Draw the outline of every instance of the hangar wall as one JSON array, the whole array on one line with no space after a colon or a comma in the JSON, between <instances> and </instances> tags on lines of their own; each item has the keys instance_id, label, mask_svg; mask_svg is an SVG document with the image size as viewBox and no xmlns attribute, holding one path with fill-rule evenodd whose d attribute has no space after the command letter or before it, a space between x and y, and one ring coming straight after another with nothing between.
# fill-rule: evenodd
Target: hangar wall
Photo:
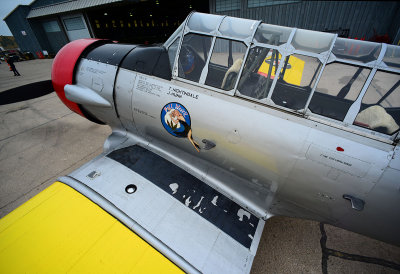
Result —
<instances>
[{"instance_id":1,"label":"hangar wall","mask_svg":"<svg viewBox=\"0 0 400 274\"><path fill-rule=\"evenodd\" d=\"M192 10L203 12L208 12L208 2L203 0L193 0L187 1L171 0L70 0L35 0L28 6L19 6L4 19L9 27L13 34L17 34L26 25L30 27L32 35L28 34L33 40L27 42L25 46L20 46L23 51L37 52L45 50L52 55L56 54L61 47L70 41L77 39L90 37L114 40L125 43L145 44L162 43L174 32ZM22 38L16 35L16 42L22 45ZM12 20L13 17L18 17L19 21Z\"/></svg>"},{"instance_id":2,"label":"hangar wall","mask_svg":"<svg viewBox=\"0 0 400 274\"><path fill-rule=\"evenodd\" d=\"M31 26L25 18L30 13L30 6L20 5L11 13L4 19L6 22L21 51L26 51L35 52L41 50L41 46Z\"/></svg>"},{"instance_id":3,"label":"hangar wall","mask_svg":"<svg viewBox=\"0 0 400 274\"><path fill-rule=\"evenodd\" d=\"M337 33L342 37L346 37L398 44L400 40L400 9L400 2L392 1L313 1L291 0L212 0L208 2L200 0L182 1L149 0L145 1L133 0L69 0L37 0L28 5L20 5L4 19L9 27L22 51L29 51L34 53L45 50L52 54L56 54L61 47L76 37L80 38L87 37L103 38L115 40L126 43L159 43L164 41L176 28L192 10L259 20L271 24Z\"/></svg>"},{"instance_id":4,"label":"hangar wall","mask_svg":"<svg viewBox=\"0 0 400 274\"><path fill-rule=\"evenodd\" d=\"M311 1L289 0L209 0L210 13L260 20L266 23L312 30L334 32L343 37L354 38L369 40L376 34L383 36L387 33L392 43L399 30L400 24L400 2L396 1ZM397 45L398 39L395 42Z\"/></svg>"}]
</instances>

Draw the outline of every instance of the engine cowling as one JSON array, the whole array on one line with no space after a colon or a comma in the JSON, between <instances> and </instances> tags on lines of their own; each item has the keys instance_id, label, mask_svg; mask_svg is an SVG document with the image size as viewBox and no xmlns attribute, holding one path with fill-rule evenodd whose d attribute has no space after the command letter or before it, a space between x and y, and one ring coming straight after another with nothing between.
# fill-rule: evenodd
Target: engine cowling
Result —
<instances>
[{"instance_id":1,"label":"engine cowling","mask_svg":"<svg viewBox=\"0 0 400 274\"><path fill-rule=\"evenodd\" d=\"M91 39L81 39L72 42L64 46L58 53L54 59L52 67L51 75L53 87L56 93L62 102L69 108L73 111L82 116L85 117L79 105L76 103L67 99L65 95L64 87L68 84L73 84L76 65L82 54L91 46L96 46L96 44L103 44L105 40Z\"/></svg>"},{"instance_id":2,"label":"engine cowling","mask_svg":"<svg viewBox=\"0 0 400 274\"><path fill-rule=\"evenodd\" d=\"M68 108L80 115L94 122L102 124L106 123L112 126L121 126L119 115L119 108L131 108L131 102L122 104L119 107L116 101L117 93L128 93L130 87L116 89L115 84L121 70L134 71L170 80L171 78L171 70L168 55L166 49L161 46L151 46L147 47L135 45L123 44L119 44L109 40L93 39L81 39L69 43L62 48L55 57L52 68L52 81L54 89L61 100Z\"/></svg>"}]
</instances>

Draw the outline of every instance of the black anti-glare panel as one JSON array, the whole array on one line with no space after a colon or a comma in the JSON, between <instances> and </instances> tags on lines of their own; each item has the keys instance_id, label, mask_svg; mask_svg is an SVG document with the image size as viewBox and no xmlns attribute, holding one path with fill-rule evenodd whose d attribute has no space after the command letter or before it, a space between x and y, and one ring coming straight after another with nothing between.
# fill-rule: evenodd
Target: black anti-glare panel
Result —
<instances>
[{"instance_id":1,"label":"black anti-glare panel","mask_svg":"<svg viewBox=\"0 0 400 274\"><path fill-rule=\"evenodd\" d=\"M130 51L136 47L136 45L129 45L121 44L112 43L108 44L102 45L88 52L84 55L82 57L87 59L116 66L119 66L122 60Z\"/></svg>"},{"instance_id":2,"label":"black anti-glare panel","mask_svg":"<svg viewBox=\"0 0 400 274\"><path fill-rule=\"evenodd\" d=\"M126 56L121 65L122 68L142 73L149 75L153 75L167 80L171 80L171 71L170 64L167 51L164 47L156 46L148 47L138 46Z\"/></svg>"},{"instance_id":3,"label":"black anti-glare panel","mask_svg":"<svg viewBox=\"0 0 400 274\"><path fill-rule=\"evenodd\" d=\"M253 215L247 212L234 202L182 169L164 159L156 154L138 146L129 147L114 151L108 155L108 157L126 166L135 172L139 174L169 194L195 212L216 226L245 247L250 248L259 220Z\"/></svg>"}]
</instances>

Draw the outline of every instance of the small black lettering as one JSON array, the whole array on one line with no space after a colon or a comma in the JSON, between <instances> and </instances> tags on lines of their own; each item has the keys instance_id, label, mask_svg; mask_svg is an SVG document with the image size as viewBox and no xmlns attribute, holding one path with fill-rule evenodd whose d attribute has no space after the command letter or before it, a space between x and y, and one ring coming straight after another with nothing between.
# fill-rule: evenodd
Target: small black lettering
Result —
<instances>
[{"instance_id":1,"label":"small black lettering","mask_svg":"<svg viewBox=\"0 0 400 274\"><path fill-rule=\"evenodd\" d=\"M194 99L198 99L199 96L197 95L195 95L190 92L177 88L173 87L169 87L169 93L168 91L167 95L171 95L177 97L182 98L182 95L193 98Z\"/></svg>"}]
</instances>

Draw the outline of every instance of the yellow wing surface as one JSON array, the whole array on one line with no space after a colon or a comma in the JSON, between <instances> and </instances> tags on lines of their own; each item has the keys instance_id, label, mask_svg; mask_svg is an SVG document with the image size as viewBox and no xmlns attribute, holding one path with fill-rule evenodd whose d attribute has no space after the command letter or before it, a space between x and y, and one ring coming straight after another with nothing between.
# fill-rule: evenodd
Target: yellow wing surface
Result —
<instances>
[{"instance_id":1,"label":"yellow wing surface","mask_svg":"<svg viewBox=\"0 0 400 274\"><path fill-rule=\"evenodd\" d=\"M301 81L305 62L302 60L296 57L292 56L290 56L288 62L288 63L283 79L285 81L288 83L298 86L300 86ZM270 55L265 58L265 59L260 67L257 73L266 77L268 76L269 67L271 62L271 55ZM275 75L276 66L279 65L279 61L277 65L275 60L272 65L273 65L271 73L271 79L274 79ZM279 60L281 60L281 56L279 53Z\"/></svg>"},{"instance_id":2,"label":"yellow wing surface","mask_svg":"<svg viewBox=\"0 0 400 274\"><path fill-rule=\"evenodd\" d=\"M57 182L0 220L0 273L58 273L63 272L88 273L183 273L180 269L137 235L87 198L68 186Z\"/></svg>"}]
</instances>

